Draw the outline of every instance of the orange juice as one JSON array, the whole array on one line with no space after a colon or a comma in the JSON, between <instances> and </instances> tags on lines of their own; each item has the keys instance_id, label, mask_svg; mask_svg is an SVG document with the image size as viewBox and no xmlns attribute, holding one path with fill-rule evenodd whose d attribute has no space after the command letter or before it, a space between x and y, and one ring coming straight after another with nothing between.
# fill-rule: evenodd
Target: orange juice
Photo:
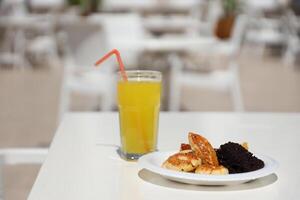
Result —
<instances>
[{"instance_id":1,"label":"orange juice","mask_svg":"<svg viewBox=\"0 0 300 200\"><path fill-rule=\"evenodd\" d=\"M149 152L156 150L158 121L160 106L161 83L160 79L156 80L149 79L149 77L143 80L143 77L130 79L130 70L128 73L128 81L120 80L118 83L118 100L120 124L120 131L122 147L121 149L123 154L133 157L142 155Z\"/></svg>"}]
</instances>

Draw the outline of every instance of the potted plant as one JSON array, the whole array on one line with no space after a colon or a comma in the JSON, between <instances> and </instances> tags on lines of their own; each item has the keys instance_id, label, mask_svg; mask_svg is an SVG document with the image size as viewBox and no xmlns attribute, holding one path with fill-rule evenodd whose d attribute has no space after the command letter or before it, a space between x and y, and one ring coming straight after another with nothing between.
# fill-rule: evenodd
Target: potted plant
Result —
<instances>
[{"instance_id":1,"label":"potted plant","mask_svg":"<svg viewBox=\"0 0 300 200\"><path fill-rule=\"evenodd\" d=\"M223 13L217 22L215 32L216 36L221 39L226 39L230 38L233 26L234 26L235 19L238 13L240 7L240 3L239 0L222 0L222 3Z\"/></svg>"}]
</instances>

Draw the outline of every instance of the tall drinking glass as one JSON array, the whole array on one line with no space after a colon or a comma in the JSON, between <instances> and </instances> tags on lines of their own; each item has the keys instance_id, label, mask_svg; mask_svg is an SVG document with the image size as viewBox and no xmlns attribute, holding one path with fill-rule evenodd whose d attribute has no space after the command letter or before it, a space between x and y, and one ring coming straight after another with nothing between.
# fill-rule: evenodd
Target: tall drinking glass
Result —
<instances>
[{"instance_id":1,"label":"tall drinking glass","mask_svg":"<svg viewBox=\"0 0 300 200\"><path fill-rule=\"evenodd\" d=\"M134 71L126 71L127 77L127 81L122 78L120 73L117 87L120 126L121 146L120 151L122 159L129 160L133 160L137 159L142 155L156 150L160 104L161 92L161 82L162 76L160 72L156 71L151 71L138 70Z\"/></svg>"}]
</instances>

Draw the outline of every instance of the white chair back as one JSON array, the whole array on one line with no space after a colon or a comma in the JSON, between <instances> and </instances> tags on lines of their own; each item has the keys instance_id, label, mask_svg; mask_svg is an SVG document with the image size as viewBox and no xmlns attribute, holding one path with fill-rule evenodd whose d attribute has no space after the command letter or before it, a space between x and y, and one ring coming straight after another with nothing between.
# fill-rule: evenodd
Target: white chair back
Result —
<instances>
[{"instance_id":1,"label":"white chair back","mask_svg":"<svg viewBox=\"0 0 300 200\"><path fill-rule=\"evenodd\" d=\"M285 66L294 66L298 55L300 51L300 37L298 33L299 33L300 29L300 18L297 17L293 11L289 11L287 14L286 18L286 22L288 26L287 33L288 37L287 42L287 46L285 50L285 52L282 59Z\"/></svg>"},{"instance_id":2,"label":"white chair back","mask_svg":"<svg viewBox=\"0 0 300 200\"><path fill-rule=\"evenodd\" d=\"M210 0L209 3L207 16L207 20L209 24L209 30L211 31L211 35L214 35L214 31L216 23L221 15L222 15L222 8L221 1L217 0Z\"/></svg>"},{"instance_id":3,"label":"white chair back","mask_svg":"<svg viewBox=\"0 0 300 200\"><path fill-rule=\"evenodd\" d=\"M174 54L169 56L169 61L171 65L170 83L169 106L169 111L179 111L181 106L181 98L182 90L183 86L190 86L194 88L203 88L211 90L224 91L228 91L230 92L233 104L233 111L243 111L244 109L241 91L240 92L240 87L238 71L238 65L232 62L226 71L215 71L210 73L206 73L202 74L194 72L187 72L183 70L184 66L183 61L176 55Z\"/></svg>"},{"instance_id":4,"label":"white chair back","mask_svg":"<svg viewBox=\"0 0 300 200\"><path fill-rule=\"evenodd\" d=\"M243 104L242 95L240 89L239 77L238 70L238 65L236 61L236 56L240 49L243 37L247 22L247 16L241 15L237 17L233 30L232 37L227 41L221 41L213 45L209 54L222 54L227 56L229 60L229 66L224 70L216 70L209 73L188 72L183 69L184 64L182 59L181 59L176 55L171 55L169 61L171 66L171 70L169 104L169 110L176 111L180 110L180 98L181 90L183 86L190 86L212 90L225 91L229 91L231 95L233 104L233 111L243 111ZM227 66L222 66L223 68Z\"/></svg>"},{"instance_id":5,"label":"white chair back","mask_svg":"<svg viewBox=\"0 0 300 200\"><path fill-rule=\"evenodd\" d=\"M104 43L103 31L100 26L92 22L86 23L72 23L64 25L64 30L66 34L66 50L65 65L67 69L65 75L65 91L63 100L64 104L62 110L65 111L70 109L70 99L69 97L72 91L83 94L90 94L102 97L101 98L100 106L102 110L111 110L114 103L114 74L115 68L113 63L117 61L111 59L100 67L96 69L94 68L94 64L106 51Z\"/></svg>"},{"instance_id":6,"label":"white chair back","mask_svg":"<svg viewBox=\"0 0 300 200\"><path fill-rule=\"evenodd\" d=\"M104 40L103 39L103 34L100 26L94 24L84 23L70 23L64 25L63 30L65 34L65 48L66 58L69 64L72 64L73 67L78 67L84 69L90 68L94 63L95 61L99 59L104 52L103 47Z\"/></svg>"}]
</instances>

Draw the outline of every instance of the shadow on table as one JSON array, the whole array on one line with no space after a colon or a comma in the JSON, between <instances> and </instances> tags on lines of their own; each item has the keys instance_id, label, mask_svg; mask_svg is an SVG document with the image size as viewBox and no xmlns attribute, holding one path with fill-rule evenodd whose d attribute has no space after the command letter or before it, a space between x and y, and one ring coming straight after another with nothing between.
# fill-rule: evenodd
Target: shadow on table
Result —
<instances>
[{"instance_id":1,"label":"shadow on table","mask_svg":"<svg viewBox=\"0 0 300 200\"><path fill-rule=\"evenodd\" d=\"M257 188L266 187L264 186L270 185L277 181L278 178L276 174L272 174L265 177L254 180L243 184L226 186L209 186L191 185L168 180L155 173L152 172L145 169L144 169L138 172L138 174L141 179L149 183L154 184L160 186L176 189L190 190L195 191L234 191L249 190Z\"/></svg>"}]
</instances>

